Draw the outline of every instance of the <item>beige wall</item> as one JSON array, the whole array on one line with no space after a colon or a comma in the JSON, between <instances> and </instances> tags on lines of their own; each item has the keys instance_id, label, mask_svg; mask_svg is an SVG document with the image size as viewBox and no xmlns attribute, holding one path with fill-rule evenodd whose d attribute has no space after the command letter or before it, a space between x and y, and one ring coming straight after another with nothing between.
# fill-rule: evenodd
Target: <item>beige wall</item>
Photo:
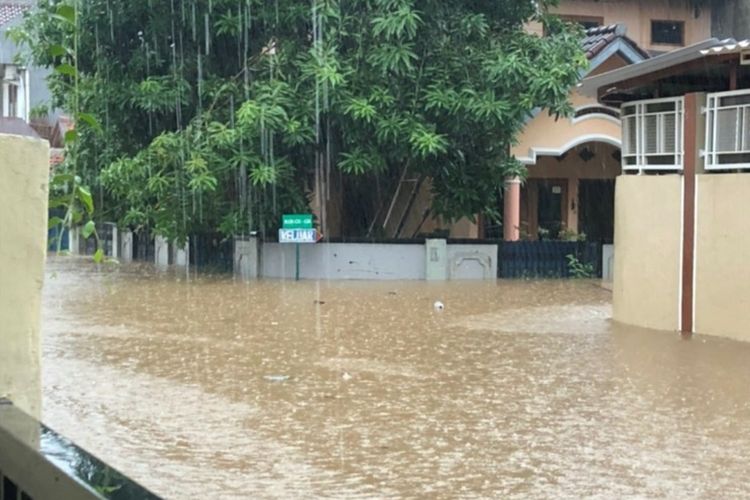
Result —
<instances>
[{"instance_id":1,"label":"beige wall","mask_svg":"<svg viewBox=\"0 0 750 500\"><path fill-rule=\"evenodd\" d=\"M698 18L694 18L694 10L688 1L680 0L561 0L560 5L552 10L560 15L573 15L591 17L602 17L605 25L620 23L627 25L627 35L632 39L643 49L657 51L669 51L677 48L672 45L656 45L651 43L651 31L650 26L651 20L662 20L683 21L685 25L685 46L710 38L711 34L711 15L709 7L703 7ZM529 31L540 33L542 28L538 25L529 25Z\"/></svg>"},{"instance_id":2,"label":"beige wall","mask_svg":"<svg viewBox=\"0 0 750 500\"><path fill-rule=\"evenodd\" d=\"M582 119L576 120L569 118L556 119L546 111L542 111L527 123L515 146L511 149L511 153L518 159L526 164L534 164L540 158L546 155L551 156L556 156L565 152L571 147L584 142L593 141L607 142L613 145L619 146L621 139L621 129L619 121L613 118L602 118L591 115ZM571 103L574 108L590 105L599 105L595 99L582 96L576 92L571 92Z\"/></svg>"},{"instance_id":3,"label":"beige wall","mask_svg":"<svg viewBox=\"0 0 750 500\"><path fill-rule=\"evenodd\" d=\"M46 253L47 201L49 158L47 142L36 139L0 134L0 233L0 340L0 396L7 396L22 409L38 417L40 413L41 399L40 360L40 305L44 263Z\"/></svg>"},{"instance_id":4,"label":"beige wall","mask_svg":"<svg viewBox=\"0 0 750 500\"><path fill-rule=\"evenodd\" d=\"M698 175L698 205L696 243L696 262L695 329L697 333L725 336L750 342L750 219L745 209L750 191L750 173Z\"/></svg>"},{"instance_id":5,"label":"beige wall","mask_svg":"<svg viewBox=\"0 0 750 500\"><path fill-rule=\"evenodd\" d=\"M616 185L615 220L615 255L613 301L614 320L642 327L674 331L680 328L678 324L681 251L681 205L682 177L677 175L651 176L639 176L630 175L618 177Z\"/></svg>"}]
</instances>

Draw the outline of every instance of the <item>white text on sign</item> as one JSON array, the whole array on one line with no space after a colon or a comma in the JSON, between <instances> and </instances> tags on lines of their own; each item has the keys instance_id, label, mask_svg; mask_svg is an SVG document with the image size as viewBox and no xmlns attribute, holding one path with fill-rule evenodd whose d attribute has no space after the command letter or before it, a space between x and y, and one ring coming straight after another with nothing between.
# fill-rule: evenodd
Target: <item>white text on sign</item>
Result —
<instances>
[{"instance_id":1,"label":"white text on sign","mask_svg":"<svg viewBox=\"0 0 750 500\"><path fill-rule=\"evenodd\" d=\"M281 228L279 231L279 243L316 243L317 239L317 229L285 229Z\"/></svg>"}]
</instances>

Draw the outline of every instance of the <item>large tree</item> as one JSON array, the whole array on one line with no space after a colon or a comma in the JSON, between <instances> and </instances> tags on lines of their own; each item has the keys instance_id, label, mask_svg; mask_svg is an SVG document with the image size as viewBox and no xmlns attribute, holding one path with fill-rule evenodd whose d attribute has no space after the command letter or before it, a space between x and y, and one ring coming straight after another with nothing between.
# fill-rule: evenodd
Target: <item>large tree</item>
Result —
<instances>
[{"instance_id":1,"label":"large tree","mask_svg":"<svg viewBox=\"0 0 750 500\"><path fill-rule=\"evenodd\" d=\"M181 240L193 233L218 229L227 234L272 230L282 212L305 209L316 186L319 193L341 188L340 178L367 199L375 181L397 179L405 167L430 177L434 195L433 213L451 219L479 213L496 214L498 194L505 175L518 173L520 167L509 154L511 144L532 112L541 108L558 115L569 112L568 95L586 61L579 47L579 31L546 14L551 1L517 0L274 0L44 0L15 35L30 45L36 64L77 66L77 72L57 71L50 81L57 107L85 109L101 123L101 130L81 125L73 161L86 182L100 187L104 204L99 213L135 227L147 226L168 237ZM76 29L68 29L59 15L61 4L77 8ZM529 35L523 27L532 20L543 23L548 36ZM374 217L360 201L366 217Z\"/></svg>"}]
</instances>

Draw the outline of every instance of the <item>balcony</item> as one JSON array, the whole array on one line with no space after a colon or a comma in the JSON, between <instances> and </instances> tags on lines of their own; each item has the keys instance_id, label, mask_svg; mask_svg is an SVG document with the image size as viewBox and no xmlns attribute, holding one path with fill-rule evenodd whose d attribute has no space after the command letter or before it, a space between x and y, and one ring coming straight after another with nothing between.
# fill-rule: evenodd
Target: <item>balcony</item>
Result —
<instances>
[{"instance_id":1,"label":"balcony","mask_svg":"<svg viewBox=\"0 0 750 500\"><path fill-rule=\"evenodd\" d=\"M741 90L708 94L706 109L706 147L703 153L706 171L750 169L750 89Z\"/></svg>"},{"instance_id":2,"label":"balcony","mask_svg":"<svg viewBox=\"0 0 750 500\"><path fill-rule=\"evenodd\" d=\"M682 171L684 155L684 99L680 97L629 102L621 107L622 125L622 168L624 172L663 171Z\"/></svg>"}]
</instances>

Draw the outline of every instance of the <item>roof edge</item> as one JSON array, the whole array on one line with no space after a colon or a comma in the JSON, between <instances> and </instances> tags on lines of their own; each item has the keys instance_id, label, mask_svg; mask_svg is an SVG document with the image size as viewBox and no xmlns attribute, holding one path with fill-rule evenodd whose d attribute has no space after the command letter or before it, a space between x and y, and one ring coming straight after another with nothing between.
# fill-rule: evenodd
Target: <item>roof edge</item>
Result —
<instances>
[{"instance_id":1,"label":"roof edge","mask_svg":"<svg viewBox=\"0 0 750 500\"><path fill-rule=\"evenodd\" d=\"M578 89L581 94L590 97L598 97L598 90L602 87L647 74L653 71L670 67L702 58L706 56L701 52L719 44L736 43L733 39L721 40L717 38L711 38L701 42L630 65L618 68L602 74L586 78L579 84Z\"/></svg>"}]
</instances>

